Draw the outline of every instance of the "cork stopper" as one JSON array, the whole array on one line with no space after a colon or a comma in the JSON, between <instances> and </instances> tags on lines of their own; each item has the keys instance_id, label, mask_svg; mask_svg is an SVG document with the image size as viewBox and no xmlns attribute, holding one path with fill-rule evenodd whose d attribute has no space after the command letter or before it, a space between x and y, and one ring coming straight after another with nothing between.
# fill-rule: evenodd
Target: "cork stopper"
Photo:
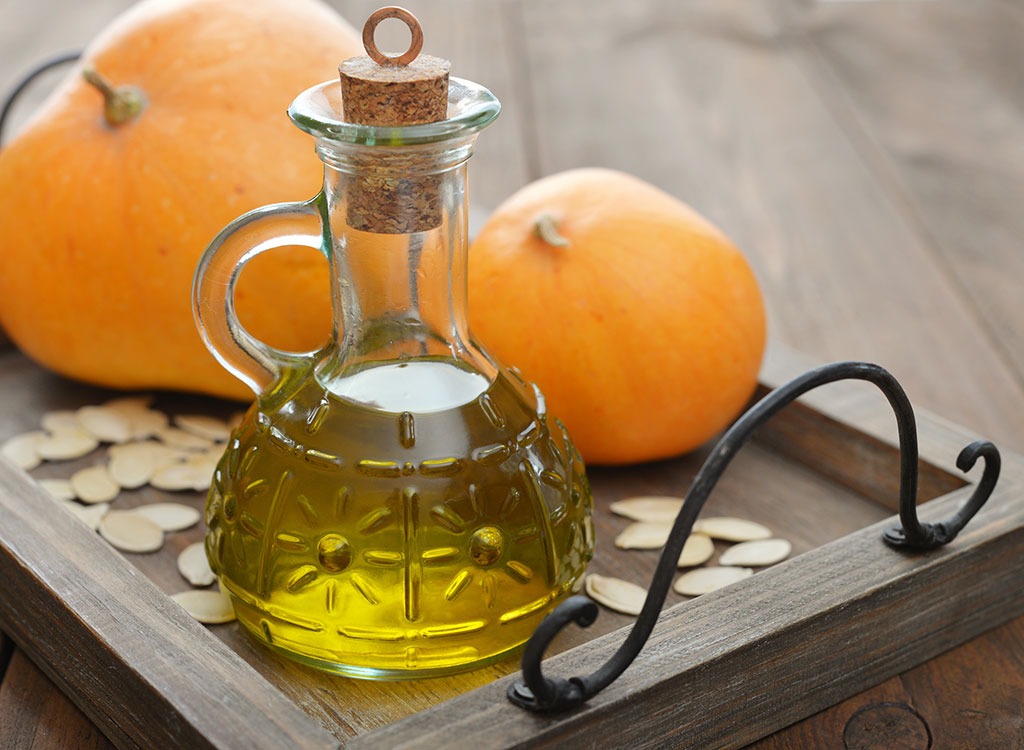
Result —
<instances>
[{"instance_id":1,"label":"cork stopper","mask_svg":"<svg viewBox=\"0 0 1024 750\"><path fill-rule=\"evenodd\" d=\"M419 55L423 42L422 28L413 14L403 8L391 6L377 10L367 20L363 29L363 42L367 55L349 59L339 66L344 118L346 122L377 126L396 127L437 122L447 118L450 62L428 55ZM410 155L407 176L397 175L396 160L392 159L388 168L366 169L353 182L347 196L346 218L349 225L357 230L387 234L401 234L427 231L440 225L442 220L441 175L422 173L429 170L428 155ZM374 36L378 24L386 18L397 18L407 25L411 34L411 45L402 55L388 56L377 49Z\"/></svg>"},{"instance_id":2,"label":"cork stopper","mask_svg":"<svg viewBox=\"0 0 1024 750\"><path fill-rule=\"evenodd\" d=\"M368 18L363 29L363 42L367 55L349 59L339 66L345 121L377 126L400 126L436 122L446 119L450 62L433 56L419 54L423 43L422 29L415 16L403 8L391 6L379 9ZM389 56L378 50L374 37L377 26L386 18L397 18L407 25L411 34L410 48L401 55Z\"/></svg>"}]
</instances>

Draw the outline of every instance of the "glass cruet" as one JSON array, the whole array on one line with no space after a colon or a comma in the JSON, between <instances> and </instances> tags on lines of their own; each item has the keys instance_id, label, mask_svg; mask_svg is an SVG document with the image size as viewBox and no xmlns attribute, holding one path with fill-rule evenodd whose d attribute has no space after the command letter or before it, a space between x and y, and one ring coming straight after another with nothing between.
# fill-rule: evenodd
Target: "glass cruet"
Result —
<instances>
[{"instance_id":1,"label":"glass cruet","mask_svg":"<svg viewBox=\"0 0 1024 750\"><path fill-rule=\"evenodd\" d=\"M275 650L306 664L350 676L383 679L432 676L481 666L522 645L553 606L578 588L593 549L592 502L582 462L562 425L546 413L543 397L519 372L496 361L471 338L467 322L467 214L466 167L477 133L497 118L499 101L482 85L446 76L439 120L392 126L353 121L338 81L325 82L299 95L288 111L293 123L313 137L326 174L322 191L308 202L268 205L238 218L214 239L197 267L193 297L197 326L218 361L253 389L257 399L233 433L215 473L206 508L208 558L246 631ZM279 351L249 335L234 314L235 282L249 259L287 244L314 247L326 254L331 275L333 335L317 352L295 353ZM402 77L404 63L384 57L383 74ZM367 52L378 55L368 21ZM419 24L404 18L416 38Z\"/></svg>"}]
</instances>

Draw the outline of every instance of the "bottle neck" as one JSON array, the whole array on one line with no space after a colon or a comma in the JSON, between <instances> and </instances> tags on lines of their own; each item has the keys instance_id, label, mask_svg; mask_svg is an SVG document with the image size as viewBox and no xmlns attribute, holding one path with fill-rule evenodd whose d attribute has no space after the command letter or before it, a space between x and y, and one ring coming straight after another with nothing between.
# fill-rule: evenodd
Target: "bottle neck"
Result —
<instances>
[{"instance_id":1,"label":"bottle neck","mask_svg":"<svg viewBox=\"0 0 1024 750\"><path fill-rule=\"evenodd\" d=\"M473 145L471 137L454 144L407 147L372 147L341 144L317 145L325 165L325 188L331 236L330 257L337 352L320 368L321 379L336 383L373 366L428 360L446 363L493 378L494 368L486 356L470 342L467 313L467 225L466 163Z\"/></svg>"}]
</instances>

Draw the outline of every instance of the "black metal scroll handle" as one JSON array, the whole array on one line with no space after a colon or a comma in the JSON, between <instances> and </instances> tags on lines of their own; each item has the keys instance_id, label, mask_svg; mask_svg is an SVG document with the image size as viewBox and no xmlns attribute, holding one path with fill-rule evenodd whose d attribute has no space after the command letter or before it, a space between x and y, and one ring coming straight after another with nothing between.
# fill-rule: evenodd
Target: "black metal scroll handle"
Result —
<instances>
[{"instance_id":1,"label":"black metal scroll handle","mask_svg":"<svg viewBox=\"0 0 1024 750\"><path fill-rule=\"evenodd\" d=\"M986 460L982 478L968 500L950 520L932 524L919 522L916 507L919 456L915 418L911 404L901 386L891 374L877 365L860 362L840 362L813 369L768 394L737 420L722 437L697 474L676 519L655 572L643 608L626 640L606 663L590 675L566 679L545 677L540 666L545 649L561 629L571 622L585 628L594 622L598 613L597 605L585 596L574 596L561 603L541 624L526 645L522 660L522 679L509 687L508 698L518 706L537 712L559 712L578 706L609 685L626 670L645 644L657 620L676 569L676 563L699 512L725 468L758 426L803 394L819 386L845 379L871 381L884 393L896 415L900 450L899 525L885 530L883 540L898 549L928 550L951 541L988 499L999 477L1000 457L997 448L988 441L976 441L962 449L956 466L967 473L981 456Z\"/></svg>"}]
</instances>

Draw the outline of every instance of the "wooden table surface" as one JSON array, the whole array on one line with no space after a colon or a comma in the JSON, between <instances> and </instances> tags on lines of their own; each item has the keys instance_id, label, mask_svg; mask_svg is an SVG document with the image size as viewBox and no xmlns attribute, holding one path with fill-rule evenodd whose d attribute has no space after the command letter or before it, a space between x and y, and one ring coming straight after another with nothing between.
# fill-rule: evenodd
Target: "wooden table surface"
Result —
<instances>
[{"instance_id":1,"label":"wooden table surface","mask_svg":"<svg viewBox=\"0 0 1024 750\"><path fill-rule=\"evenodd\" d=\"M502 99L504 115L481 139L470 170L474 204L486 211L531 179L578 166L607 166L636 174L692 204L730 234L753 262L766 294L772 338L820 359L868 359L882 364L898 377L914 402L1017 452L1024 451L1024 123L1024 5L1020 0L832 2L804 0L561 0L408 0L425 27L426 51L453 59L455 74L483 82ZM760 750L791 748L1007 748L1024 746L1024 619L1019 619L753 745ZM106 748L112 745L8 640L0 639L0 748ZM0 88L6 89L33 63L53 53L78 48L125 6L129 0L6 0L0 9ZM358 25L378 3L334 0L344 15Z\"/></svg>"}]
</instances>

